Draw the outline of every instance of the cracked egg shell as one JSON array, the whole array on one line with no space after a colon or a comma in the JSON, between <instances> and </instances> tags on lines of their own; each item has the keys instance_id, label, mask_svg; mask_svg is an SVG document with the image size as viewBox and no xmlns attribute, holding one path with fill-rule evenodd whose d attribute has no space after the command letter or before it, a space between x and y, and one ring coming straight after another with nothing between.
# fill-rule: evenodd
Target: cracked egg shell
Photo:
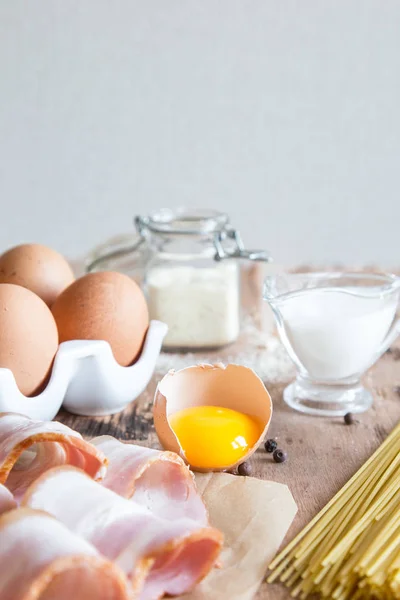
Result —
<instances>
[{"instance_id":1,"label":"cracked egg shell","mask_svg":"<svg viewBox=\"0 0 400 600\"><path fill-rule=\"evenodd\" d=\"M234 364L229 364L225 366L221 364L211 365L206 364L186 368L178 371L171 371L159 382L155 395L153 411L155 429L160 442L164 449L176 452L196 471L224 471L235 467L249 458L256 450L264 439L269 426L272 414L272 403L271 398L263 383L253 370L247 367ZM202 466L190 464L178 439L172 428L170 420L176 412L195 407L206 407L209 406L219 407L236 411L254 418L260 425L260 433L256 440L239 459L217 467ZM212 448L212 439L208 438L209 447Z\"/></svg>"}]
</instances>

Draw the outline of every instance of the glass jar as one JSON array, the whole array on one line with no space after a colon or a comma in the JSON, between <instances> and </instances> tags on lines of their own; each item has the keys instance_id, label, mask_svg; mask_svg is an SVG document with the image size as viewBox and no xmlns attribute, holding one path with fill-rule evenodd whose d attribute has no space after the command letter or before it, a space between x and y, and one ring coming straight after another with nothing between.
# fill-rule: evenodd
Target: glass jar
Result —
<instances>
[{"instance_id":1,"label":"glass jar","mask_svg":"<svg viewBox=\"0 0 400 600\"><path fill-rule=\"evenodd\" d=\"M244 260L270 262L267 252L245 250L238 231L231 228L226 214L210 210L191 210L181 208L176 210L166 209L157 211L148 216L136 216L135 223L138 235L135 240L130 236L96 250L89 258L86 271L107 270L117 270L126 273L143 286L148 302L150 318L165 322L169 327L164 342L163 349L186 351L222 347L235 341L239 335L241 314L240 261Z\"/></svg>"}]
</instances>

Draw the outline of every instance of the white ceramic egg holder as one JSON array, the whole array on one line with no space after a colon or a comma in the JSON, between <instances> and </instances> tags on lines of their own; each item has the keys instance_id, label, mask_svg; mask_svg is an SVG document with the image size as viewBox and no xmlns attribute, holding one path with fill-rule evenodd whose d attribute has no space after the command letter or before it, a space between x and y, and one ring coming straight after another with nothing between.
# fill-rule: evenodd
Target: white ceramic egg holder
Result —
<instances>
[{"instance_id":1,"label":"white ceramic egg holder","mask_svg":"<svg viewBox=\"0 0 400 600\"><path fill-rule=\"evenodd\" d=\"M19 391L13 374L10 369L0 368L0 412L17 412L39 420L52 420L62 406L67 410L78 415L97 416L112 414L119 412L142 393L151 379L168 326L160 321L151 321L140 357L136 363L128 367L123 367L116 362L109 344L104 341L70 341L61 343L57 352L49 381L45 389L36 397L26 397Z\"/></svg>"}]
</instances>

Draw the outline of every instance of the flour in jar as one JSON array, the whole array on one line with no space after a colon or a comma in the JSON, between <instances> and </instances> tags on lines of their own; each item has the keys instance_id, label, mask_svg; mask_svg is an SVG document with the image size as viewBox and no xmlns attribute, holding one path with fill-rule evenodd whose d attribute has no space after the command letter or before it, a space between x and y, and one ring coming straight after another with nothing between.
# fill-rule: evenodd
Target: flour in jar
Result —
<instances>
[{"instance_id":1,"label":"flour in jar","mask_svg":"<svg viewBox=\"0 0 400 600\"><path fill-rule=\"evenodd\" d=\"M397 294L384 297L368 296L367 288L364 296L328 289L309 289L302 294L286 298L276 303L276 307L280 312L284 322L284 328L287 339L283 342L296 357L311 378L319 380L332 380L348 378L363 372L374 360L394 318L397 306ZM357 288L359 295L361 290Z\"/></svg>"},{"instance_id":2,"label":"flour in jar","mask_svg":"<svg viewBox=\"0 0 400 600\"><path fill-rule=\"evenodd\" d=\"M175 266L171 267L156 267L150 270L147 277L147 293L150 317L165 322L168 326L168 332L164 340L164 348L188 348L217 347L227 344L235 340L239 333L239 289L237 264L220 264L210 267Z\"/></svg>"}]
</instances>

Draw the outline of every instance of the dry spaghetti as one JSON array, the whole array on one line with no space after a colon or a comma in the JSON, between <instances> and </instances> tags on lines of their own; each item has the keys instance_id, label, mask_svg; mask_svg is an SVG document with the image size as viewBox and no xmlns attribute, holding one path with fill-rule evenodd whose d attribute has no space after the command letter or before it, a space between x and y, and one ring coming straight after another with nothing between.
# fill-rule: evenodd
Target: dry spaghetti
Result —
<instances>
[{"instance_id":1,"label":"dry spaghetti","mask_svg":"<svg viewBox=\"0 0 400 600\"><path fill-rule=\"evenodd\" d=\"M275 559L270 565L271 573L267 582L280 581L291 589L291 595L303 600L315 594L336 600L377 599L400 599L400 423L376 452L325 507Z\"/></svg>"}]
</instances>

